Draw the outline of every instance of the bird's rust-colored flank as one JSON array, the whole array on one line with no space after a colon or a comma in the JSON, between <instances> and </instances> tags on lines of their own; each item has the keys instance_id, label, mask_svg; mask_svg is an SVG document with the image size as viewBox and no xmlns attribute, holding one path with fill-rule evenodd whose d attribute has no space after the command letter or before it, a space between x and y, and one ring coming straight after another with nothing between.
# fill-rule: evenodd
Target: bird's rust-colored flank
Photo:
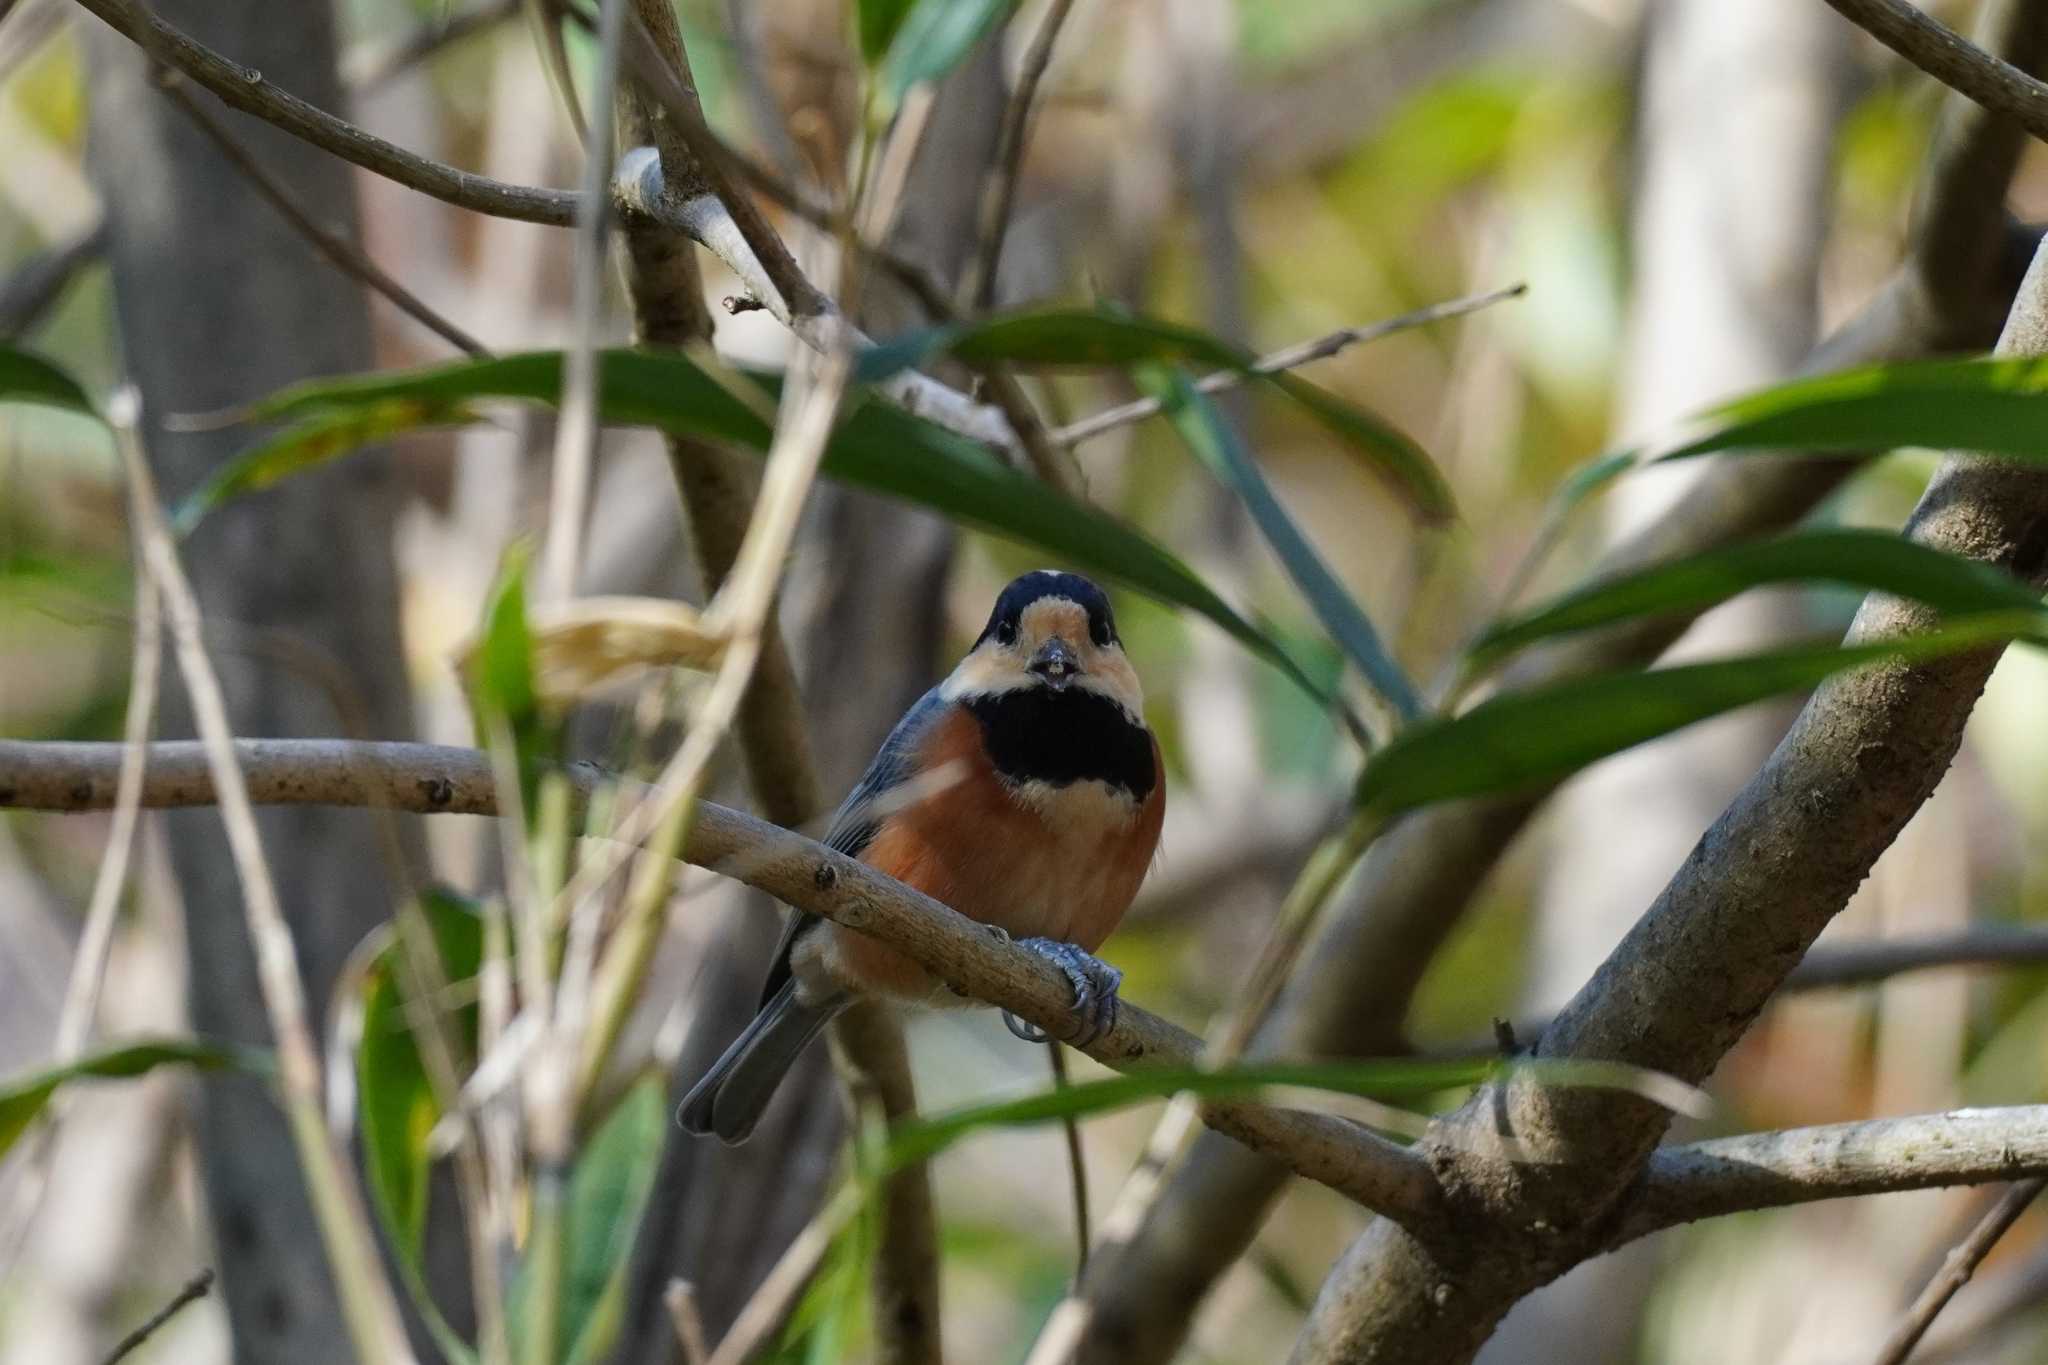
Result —
<instances>
[{"instance_id":1,"label":"bird's rust-colored flank","mask_svg":"<svg viewBox=\"0 0 2048 1365\"><path fill-rule=\"evenodd\" d=\"M1077 782L1064 787L1010 787L995 771L974 716L959 710L934 726L922 749L919 770L952 772L956 779L891 817L861 856L863 861L969 916L1021 938L1044 937L1073 943L1092 952L1112 933L1142 882L1156 848L1164 813L1164 786L1156 783L1141 803L1097 781ZM858 931L827 924L818 935L819 968L868 990L930 1002L943 989L911 958Z\"/></svg>"}]
</instances>

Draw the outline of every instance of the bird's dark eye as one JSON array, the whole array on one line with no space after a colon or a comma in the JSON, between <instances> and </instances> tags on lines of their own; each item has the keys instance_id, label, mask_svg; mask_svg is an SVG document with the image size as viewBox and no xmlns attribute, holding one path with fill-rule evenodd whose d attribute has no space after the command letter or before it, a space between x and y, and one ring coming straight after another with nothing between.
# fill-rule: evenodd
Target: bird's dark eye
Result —
<instances>
[{"instance_id":1,"label":"bird's dark eye","mask_svg":"<svg viewBox=\"0 0 2048 1365\"><path fill-rule=\"evenodd\" d=\"M998 643L1004 646L1014 645L1018 637L1018 625L1016 621L1007 619L998 622L995 633L995 637Z\"/></svg>"},{"instance_id":2,"label":"bird's dark eye","mask_svg":"<svg viewBox=\"0 0 2048 1365\"><path fill-rule=\"evenodd\" d=\"M1107 648L1115 639L1114 632L1107 618L1102 615L1090 619L1090 638L1097 648Z\"/></svg>"}]
</instances>

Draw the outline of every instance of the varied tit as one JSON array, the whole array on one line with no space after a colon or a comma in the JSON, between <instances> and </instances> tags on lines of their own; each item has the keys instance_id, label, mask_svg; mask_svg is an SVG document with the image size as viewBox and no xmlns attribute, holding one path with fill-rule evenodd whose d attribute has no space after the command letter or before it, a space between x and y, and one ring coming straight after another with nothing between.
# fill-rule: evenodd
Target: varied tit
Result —
<instances>
[{"instance_id":1,"label":"varied tit","mask_svg":"<svg viewBox=\"0 0 2048 1365\"><path fill-rule=\"evenodd\" d=\"M1122 919L1153 859L1165 809L1159 744L1143 722L1140 684L1123 651L1107 598L1095 584L1077 575L1039 570L1007 585L967 657L901 719L832 821L824 842L1000 931L1059 965L1074 987L1084 1044L1113 1026L1120 974L1091 955ZM747 1138L780 1081L806 1045L835 1014L861 997L878 996L930 1006L959 1000L911 957L866 934L794 912L764 988L759 1014L682 1102L682 1126L735 1144Z\"/></svg>"}]
</instances>

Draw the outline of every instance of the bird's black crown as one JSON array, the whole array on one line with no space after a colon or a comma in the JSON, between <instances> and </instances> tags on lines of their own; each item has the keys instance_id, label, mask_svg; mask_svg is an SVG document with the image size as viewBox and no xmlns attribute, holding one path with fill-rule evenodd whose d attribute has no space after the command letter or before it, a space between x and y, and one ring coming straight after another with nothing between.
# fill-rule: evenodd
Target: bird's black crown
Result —
<instances>
[{"instance_id":1,"label":"bird's black crown","mask_svg":"<svg viewBox=\"0 0 2048 1365\"><path fill-rule=\"evenodd\" d=\"M1066 599L1082 607L1087 613L1091 638L1098 647L1120 642L1109 601L1103 590L1084 576L1052 570L1039 570L1020 576L1007 585L998 598L987 623L975 644L994 638L1014 638L1022 613L1033 603L1050 598Z\"/></svg>"}]
</instances>

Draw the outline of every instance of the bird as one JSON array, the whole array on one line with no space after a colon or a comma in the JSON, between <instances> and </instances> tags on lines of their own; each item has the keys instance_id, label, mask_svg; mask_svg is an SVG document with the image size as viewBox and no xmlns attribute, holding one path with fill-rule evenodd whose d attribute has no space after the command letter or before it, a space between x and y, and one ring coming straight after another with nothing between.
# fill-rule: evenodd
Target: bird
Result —
<instances>
[{"instance_id":1,"label":"bird","mask_svg":"<svg viewBox=\"0 0 2048 1365\"><path fill-rule=\"evenodd\" d=\"M1123 649L1107 594L1083 575L1043 569L1013 579L1000 593L978 638L950 674L909 708L832 818L823 842L948 905L1059 967L1074 988L1079 1047L1113 1028L1122 973L1092 955L1119 923L1153 861L1164 817L1165 785L1159 743L1144 722L1141 684ZM840 1011L865 998L933 1007L965 1003L915 960L878 938L792 910L753 1020L684 1098L677 1115L685 1130L736 1144L747 1139L786 1073L824 1026ZM1014 1033L1037 1042L1045 1036L1005 1016Z\"/></svg>"}]
</instances>

